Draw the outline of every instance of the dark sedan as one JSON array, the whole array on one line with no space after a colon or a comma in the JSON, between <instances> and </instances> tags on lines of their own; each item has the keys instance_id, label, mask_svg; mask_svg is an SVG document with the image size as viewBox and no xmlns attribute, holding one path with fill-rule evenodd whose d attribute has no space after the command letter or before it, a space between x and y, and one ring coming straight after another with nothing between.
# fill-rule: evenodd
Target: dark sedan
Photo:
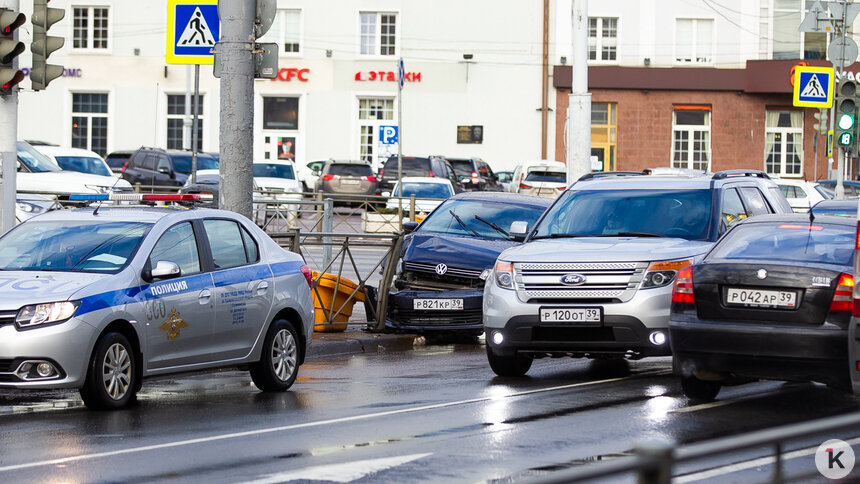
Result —
<instances>
[{"instance_id":1,"label":"dark sedan","mask_svg":"<svg viewBox=\"0 0 860 484\"><path fill-rule=\"evenodd\" d=\"M482 332L482 305L484 281L499 254L504 250L520 242L510 239L508 229L513 221L524 220L532 226L552 201L535 197L495 192L464 192L450 198L440 205L413 231L405 236L400 260L389 298L386 326L392 329L423 333L456 332L477 335Z\"/></svg>"},{"instance_id":2,"label":"dark sedan","mask_svg":"<svg viewBox=\"0 0 860 484\"><path fill-rule=\"evenodd\" d=\"M853 266L856 220L831 216L811 217L807 214L757 216L739 223L721 239L700 263L684 270L677 276L673 292L669 330L675 368L681 371L683 392L692 400L709 401L716 397L722 385L764 379L822 382L838 388L849 388L847 330L852 311Z\"/></svg>"},{"instance_id":3,"label":"dark sedan","mask_svg":"<svg viewBox=\"0 0 860 484\"><path fill-rule=\"evenodd\" d=\"M856 218L858 209L858 199L844 199L842 200L830 199L819 201L810 210L814 216L827 215L834 215L846 217Z\"/></svg>"}]
</instances>

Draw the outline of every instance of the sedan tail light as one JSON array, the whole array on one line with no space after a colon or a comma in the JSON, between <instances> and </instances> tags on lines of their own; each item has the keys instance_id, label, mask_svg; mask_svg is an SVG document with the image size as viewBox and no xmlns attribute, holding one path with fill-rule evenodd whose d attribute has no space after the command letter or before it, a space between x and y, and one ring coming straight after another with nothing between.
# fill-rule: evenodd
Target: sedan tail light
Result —
<instances>
[{"instance_id":1,"label":"sedan tail light","mask_svg":"<svg viewBox=\"0 0 860 484\"><path fill-rule=\"evenodd\" d=\"M371 175L365 177L367 181L372 182L376 182L377 180L377 178L375 176Z\"/></svg>"},{"instance_id":2,"label":"sedan tail light","mask_svg":"<svg viewBox=\"0 0 860 484\"><path fill-rule=\"evenodd\" d=\"M322 180L327 181L329 181L335 179L335 175L331 174L326 174L322 176Z\"/></svg>"},{"instance_id":3,"label":"sedan tail light","mask_svg":"<svg viewBox=\"0 0 860 484\"><path fill-rule=\"evenodd\" d=\"M429 170L429 175L427 176L431 177L434 177L434 174L432 170Z\"/></svg>"},{"instance_id":4,"label":"sedan tail light","mask_svg":"<svg viewBox=\"0 0 860 484\"><path fill-rule=\"evenodd\" d=\"M695 304L695 300L693 292L692 267L688 266L681 270L676 277L673 289L671 302L675 303Z\"/></svg>"},{"instance_id":5,"label":"sedan tail light","mask_svg":"<svg viewBox=\"0 0 860 484\"><path fill-rule=\"evenodd\" d=\"M854 283L853 276L849 274L841 273L838 282L829 310L832 312L847 312L853 310L853 291Z\"/></svg>"},{"instance_id":6,"label":"sedan tail light","mask_svg":"<svg viewBox=\"0 0 860 484\"><path fill-rule=\"evenodd\" d=\"M311 269L307 265L303 265L300 269L303 274L305 277L309 286L309 288L313 289L313 277Z\"/></svg>"},{"instance_id":7,"label":"sedan tail light","mask_svg":"<svg viewBox=\"0 0 860 484\"><path fill-rule=\"evenodd\" d=\"M471 173L471 182L474 184L479 184L480 181L477 172L472 171L474 172Z\"/></svg>"},{"instance_id":8,"label":"sedan tail light","mask_svg":"<svg viewBox=\"0 0 860 484\"><path fill-rule=\"evenodd\" d=\"M520 183L519 186L520 189L529 189L533 188L532 186L524 183Z\"/></svg>"},{"instance_id":9,"label":"sedan tail light","mask_svg":"<svg viewBox=\"0 0 860 484\"><path fill-rule=\"evenodd\" d=\"M566 188L566 186L560 186L556 188L560 191L564 191Z\"/></svg>"}]
</instances>

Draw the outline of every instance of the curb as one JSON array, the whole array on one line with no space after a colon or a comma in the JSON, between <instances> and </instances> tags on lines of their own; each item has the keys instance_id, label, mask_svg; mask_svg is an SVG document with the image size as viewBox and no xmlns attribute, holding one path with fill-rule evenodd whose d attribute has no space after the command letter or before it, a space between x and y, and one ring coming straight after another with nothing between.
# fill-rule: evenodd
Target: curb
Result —
<instances>
[{"instance_id":1,"label":"curb","mask_svg":"<svg viewBox=\"0 0 860 484\"><path fill-rule=\"evenodd\" d=\"M352 331L344 333L315 333L307 354L306 359L316 359L330 356L356 354L379 353L394 351L405 351L413 349L414 340L416 336L411 334L377 334Z\"/></svg>"}]
</instances>

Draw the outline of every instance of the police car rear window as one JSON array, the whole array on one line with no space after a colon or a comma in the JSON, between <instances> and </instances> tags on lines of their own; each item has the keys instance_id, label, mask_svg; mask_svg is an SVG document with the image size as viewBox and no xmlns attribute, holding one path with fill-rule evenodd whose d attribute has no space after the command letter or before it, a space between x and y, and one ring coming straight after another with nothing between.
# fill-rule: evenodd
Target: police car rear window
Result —
<instances>
[{"instance_id":1,"label":"police car rear window","mask_svg":"<svg viewBox=\"0 0 860 484\"><path fill-rule=\"evenodd\" d=\"M112 273L119 271L127 262L151 227L149 223L131 222L31 221L16 227L0 240L0 270L83 272Z\"/></svg>"}]
</instances>

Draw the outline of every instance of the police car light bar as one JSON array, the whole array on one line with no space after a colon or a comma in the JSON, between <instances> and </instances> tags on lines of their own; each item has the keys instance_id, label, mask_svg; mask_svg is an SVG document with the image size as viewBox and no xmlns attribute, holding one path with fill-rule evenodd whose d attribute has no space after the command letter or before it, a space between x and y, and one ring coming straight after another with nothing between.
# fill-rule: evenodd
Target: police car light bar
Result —
<instances>
[{"instance_id":1,"label":"police car light bar","mask_svg":"<svg viewBox=\"0 0 860 484\"><path fill-rule=\"evenodd\" d=\"M70 201L198 201L201 199L199 194L115 194L73 194L68 196Z\"/></svg>"}]
</instances>

